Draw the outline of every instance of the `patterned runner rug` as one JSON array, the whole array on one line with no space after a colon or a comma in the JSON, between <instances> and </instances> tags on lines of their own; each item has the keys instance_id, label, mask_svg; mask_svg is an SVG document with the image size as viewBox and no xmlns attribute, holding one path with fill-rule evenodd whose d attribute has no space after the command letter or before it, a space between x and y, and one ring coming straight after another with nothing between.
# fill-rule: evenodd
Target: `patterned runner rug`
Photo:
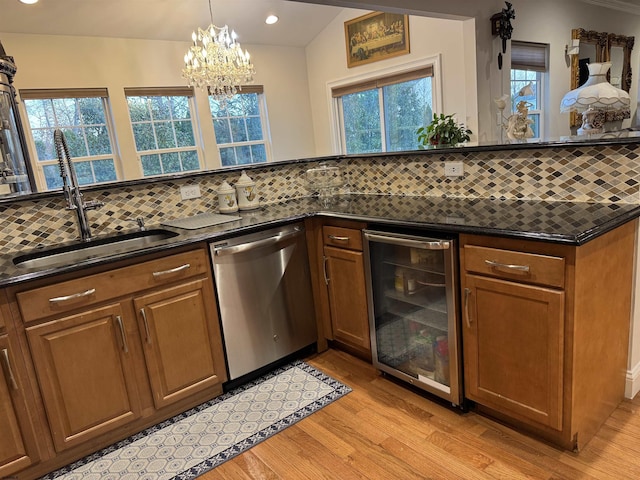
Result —
<instances>
[{"instance_id":1,"label":"patterned runner rug","mask_svg":"<svg viewBox=\"0 0 640 480\"><path fill-rule=\"evenodd\" d=\"M230 459L318 410L351 391L350 387L343 384L301 361L297 361L273 371L253 381L135 435L47 475L41 479L88 480L175 480L192 479Z\"/></svg>"}]
</instances>

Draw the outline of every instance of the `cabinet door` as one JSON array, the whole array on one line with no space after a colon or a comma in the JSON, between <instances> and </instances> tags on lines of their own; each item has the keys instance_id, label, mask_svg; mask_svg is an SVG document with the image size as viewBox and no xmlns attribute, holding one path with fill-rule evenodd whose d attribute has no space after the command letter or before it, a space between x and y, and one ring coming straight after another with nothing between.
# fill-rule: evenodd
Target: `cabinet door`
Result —
<instances>
[{"instance_id":1,"label":"cabinet door","mask_svg":"<svg viewBox=\"0 0 640 480\"><path fill-rule=\"evenodd\" d=\"M226 374L215 300L209 279L196 281L135 298L134 303L138 313L146 363L156 408L162 407L189 396L194 393L219 384L226 380Z\"/></svg>"},{"instance_id":2,"label":"cabinet door","mask_svg":"<svg viewBox=\"0 0 640 480\"><path fill-rule=\"evenodd\" d=\"M120 304L114 304L27 328L27 335L31 348L34 365L42 393L46 411L56 450L60 451L81 444L89 439L128 423L140 415L140 405L126 329Z\"/></svg>"},{"instance_id":3,"label":"cabinet door","mask_svg":"<svg viewBox=\"0 0 640 480\"><path fill-rule=\"evenodd\" d=\"M29 429L25 418L21 426L21 412L26 410L22 396L21 386L18 379L10 349L7 336L0 336L0 475L1 479L23 469L32 464L34 460L29 453L28 440L30 433L24 430Z\"/></svg>"},{"instance_id":4,"label":"cabinet door","mask_svg":"<svg viewBox=\"0 0 640 480\"><path fill-rule=\"evenodd\" d=\"M339 341L364 349L369 352L371 348L369 331L368 312L366 292L363 253L329 246L325 246L324 248L332 325L334 338Z\"/></svg>"},{"instance_id":5,"label":"cabinet door","mask_svg":"<svg viewBox=\"0 0 640 480\"><path fill-rule=\"evenodd\" d=\"M524 421L539 423L558 430L562 428L562 409L564 302L564 292L499 280L466 275L463 296L463 335L466 396L479 403L503 412L508 411Z\"/></svg>"}]
</instances>

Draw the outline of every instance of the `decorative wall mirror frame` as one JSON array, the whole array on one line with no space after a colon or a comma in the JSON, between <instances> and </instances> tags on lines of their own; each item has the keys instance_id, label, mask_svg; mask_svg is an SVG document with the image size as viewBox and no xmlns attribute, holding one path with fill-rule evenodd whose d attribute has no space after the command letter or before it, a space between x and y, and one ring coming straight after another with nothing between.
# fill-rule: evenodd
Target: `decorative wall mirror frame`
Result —
<instances>
[{"instance_id":1,"label":"decorative wall mirror frame","mask_svg":"<svg viewBox=\"0 0 640 480\"><path fill-rule=\"evenodd\" d=\"M572 39L578 39L581 45L586 44L595 46L595 62L606 62L611 60L611 51L612 47L619 47L623 49L623 62L621 70L621 88L628 92L630 91L632 79L631 62L630 63L631 53L634 45L635 37L619 35L612 33L587 30L580 28L572 29ZM579 55L572 55L571 60L571 90L578 88L580 85L580 74ZM570 127L579 127L582 123L582 117L580 113L576 112L570 112Z\"/></svg>"}]
</instances>

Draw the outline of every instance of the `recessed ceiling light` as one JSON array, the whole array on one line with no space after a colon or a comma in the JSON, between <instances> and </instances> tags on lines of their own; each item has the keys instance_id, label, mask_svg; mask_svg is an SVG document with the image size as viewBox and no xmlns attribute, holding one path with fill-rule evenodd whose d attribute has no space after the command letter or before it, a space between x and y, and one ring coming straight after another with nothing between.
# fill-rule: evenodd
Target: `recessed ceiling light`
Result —
<instances>
[{"instance_id":1,"label":"recessed ceiling light","mask_svg":"<svg viewBox=\"0 0 640 480\"><path fill-rule=\"evenodd\" d=\"M271 24L275 24L279 19L278 16L274 15L270 15L265 19L265 23L271 25Z\"/></svg>"},{"instance_id":2,"label":"recessed ceiling light","mask_svg":"<svg viewBox=\"0 0 640 480\"><path fill-rule=\"evenodd\" d=\"M38 0L18 0L22 3L27 4L34 4L38 2Z\"/></svg>"}]
</instances>

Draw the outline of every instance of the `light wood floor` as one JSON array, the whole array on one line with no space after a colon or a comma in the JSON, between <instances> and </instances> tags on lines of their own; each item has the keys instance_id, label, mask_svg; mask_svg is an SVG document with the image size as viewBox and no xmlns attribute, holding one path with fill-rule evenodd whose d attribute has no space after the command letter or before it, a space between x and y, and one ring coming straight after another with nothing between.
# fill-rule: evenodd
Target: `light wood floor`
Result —
<instances>
[{"instance_id":1,"label":"light wood floor","mask_svg":"<svg viewBox=\"0 0 640 480\"><path fill-rule=\"evenodd\" d=\"M227 479L482 479L640 479L640 394L634 401L624 401L580 454L559 450L508 428L474 413L459 413L411 391L381 375L370 365L340 351L330 350L307 359L308 363L350 386L352 392L303 420L202 476L202 480Z\"/></svg>"}]
</instances>

